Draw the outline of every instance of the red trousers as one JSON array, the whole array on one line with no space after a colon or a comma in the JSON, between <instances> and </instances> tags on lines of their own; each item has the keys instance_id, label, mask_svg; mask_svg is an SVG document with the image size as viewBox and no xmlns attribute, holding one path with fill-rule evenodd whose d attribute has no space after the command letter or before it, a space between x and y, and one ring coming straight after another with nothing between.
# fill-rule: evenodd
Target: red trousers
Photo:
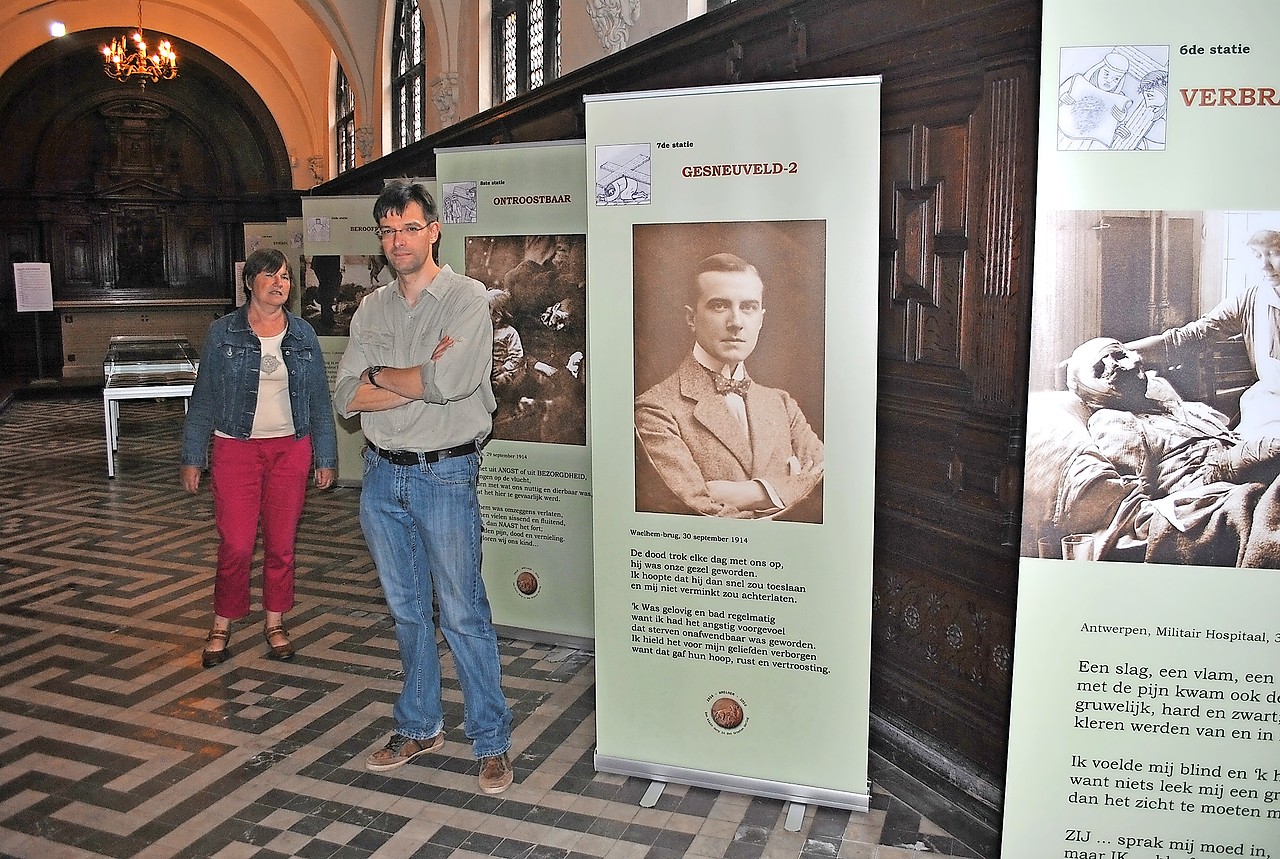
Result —
<instances>
[{"instance_id":1,"label":"red trousers","mask_svg":"<svg viewBox=\"0 0 1280 859\"><path fill-rule=\"evenodd\" d=\"M248 615L250 608L250 569L261 521L264 554L262 600L264 611L284 613L294 605L294 556L296 536L312 462L311 437L238 440L214 435L211 453L211 479L216 527L220 538L214 592L214 608L216 615L234 620Z\"/></svg>"}]
</instances>

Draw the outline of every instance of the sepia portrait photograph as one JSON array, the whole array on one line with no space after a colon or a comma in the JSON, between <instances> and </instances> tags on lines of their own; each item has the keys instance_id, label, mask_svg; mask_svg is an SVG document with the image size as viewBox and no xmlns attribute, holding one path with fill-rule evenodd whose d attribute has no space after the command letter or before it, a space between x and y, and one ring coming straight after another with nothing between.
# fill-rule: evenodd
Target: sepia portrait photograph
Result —
<instances>
[{"instance_id":1,"label":"sepia portrait photograph","mask_svg":"<svg viewBox=\"0 0 1280 859\"><path fill-rule=\"evenodd\" d=\"M821 523L824 461L826 246L825 221L796 221L633 225L633 279L636 511L731 518Z\"/></svg>"},{"instance_id":2,"label":"sepia portrait photograph","mask_svg":"<svg viewBox=\"0 0 1280 859\"><path fill-rule=\"evenodd\" d=\"M1270 568L1280 567L1280 270L1280 213L1244 211L1057 211L1052 247L1038 249L1028 408L1021 554L1034 557Z\"/></svg>"}]
</instances>

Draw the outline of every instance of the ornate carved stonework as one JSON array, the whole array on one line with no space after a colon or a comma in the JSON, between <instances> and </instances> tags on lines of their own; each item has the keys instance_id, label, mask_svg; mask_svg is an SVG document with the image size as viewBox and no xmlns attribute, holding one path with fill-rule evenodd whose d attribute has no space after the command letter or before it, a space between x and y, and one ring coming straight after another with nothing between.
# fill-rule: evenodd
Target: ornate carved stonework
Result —
<instances>
[{"instance_id":1,"label":"ornate carved stonework","mask_svg":"<svg viewBox=\"0 0 1280 859\"><path fill-rule=\"evenodd\" d=\"M602 46L610 55L628 46L629 29L639 20L640 0L587 0L587 10Z\"/></svg>"},{"instance_id":2,"label":"ornate carved stonework","mask_svg":"<svg viewBox=\"0 0 1280 859\"><path fill-rule=\"evenodd\" d=\"M355 129L354 136L354 142L362 163L368 162L372 155L374 134L371 126L362 126Z\"/></svg>"},{"instance_id":3,"label":"ornate carved stonework","mask_svg":"<svg viewBox=\"0 0 1280 859\"><path fill-rule=\"evenodd\" d=\"M455 72L446 72L431 82L431 98L440 118L442 128L456 123L459 91L459 75Z\"/></svg>"},{"instance_id":4,"label":"ornate carved stonework","mask_svg":"<svg viewBox=\"0 0 1280 859\"><path fill-rule=\"evenodd\" d=\"M324 156L315 155L308 157L308 166L316 185L325 180L325 160Z\"/></svg>"}]
</instances>

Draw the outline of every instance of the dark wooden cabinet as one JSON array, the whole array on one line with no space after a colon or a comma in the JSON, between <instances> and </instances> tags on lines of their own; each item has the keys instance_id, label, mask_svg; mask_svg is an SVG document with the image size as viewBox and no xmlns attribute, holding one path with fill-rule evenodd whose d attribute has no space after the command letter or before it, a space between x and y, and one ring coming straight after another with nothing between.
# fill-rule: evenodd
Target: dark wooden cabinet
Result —
<instances>
[{"instance_id":1,"label":"dark wooden cabinet","mask_svg":"<svg viewBox=\"0 0 1280 859\"><path fill-rule=\"evenodd\" d=\"M53 254L50 260L51 268L59 273L58 281L66 291L73 294L91 292L103 283L105 251L104 242L105 236L94 226L94 222L86 216L65 216L49 226Z\"/></svg>"},{"instance_id":2,"label":"dark wooden cabinet","mask_svg":"<svg viewBox=\"0 0 1280 859\"><path fill-rule=\"evenodd\" d=\"M49 261L56 305L75 308L78 316L100 312L105 320L113 309L129 314L154 309L157 319L188 308L196 319L207 316L206 308L234 304L234 265L242 252L244 222L281 221L301 213L301 195L292 189L292 172L279 130L257 93L216 57L189 46L180 77L144 89L103 76L93 40L103 34L84 30L34 50L0 77L0 138L11 143L0 149L0 231L23 231L37 238L29 261ZM59 348L60 325L47 325L43 335L72 377L91 371L100 343L87 350L79 337L66 349ZM59 376L59 359L42 367L44 376ZM30 365L18 375L35 375Z\"/></svg>"},{"instance_id":3,"label":"dark wooden cabinet","mask_svg":"<svg viewBox=\"0 0 1280 859\"><path fill-rule=\"evenodd\" d=\"M13 378L20 367L35 366L43 362L44 356L37 356L36 351L40 346L40 339L36 335L36 313L17 313L16 287L13 263L39 261L39 237L36 225L5 226L0 223L0 248L4 253L4 261L0 269L0 377Z\"/></svg>"}]
</instances>

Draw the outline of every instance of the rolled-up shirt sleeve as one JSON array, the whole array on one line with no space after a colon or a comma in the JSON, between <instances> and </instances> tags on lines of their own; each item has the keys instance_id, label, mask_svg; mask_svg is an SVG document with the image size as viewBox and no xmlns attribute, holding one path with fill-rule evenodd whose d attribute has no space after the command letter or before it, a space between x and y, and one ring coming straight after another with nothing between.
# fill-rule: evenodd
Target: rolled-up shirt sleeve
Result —
<instances>
[{"instance_id":1,"label":"rolled-up shirt sleeve","mask_svg":"<svg viewBox=\"0 0 1280 859\"><path fill-rule=\"evenodd\" d=\"M440 337L449 336L453 342L437 360L428 360L420 365L424 402L440 404L464 399L473 395L489 379L492 367L493 337L492 323L487 302L480 296L473 293L454 296L451 300L455 306L446 308Z\"/></svg>"},{"instance_id":2,"label":"rolled-up shirt sleeve","mask_svg":"<svg viewBox=\"0 0 1280 859\"><path fill-rule=\"evenodd\" d=\"M1249 310L1254 293L1252 289L1223 301L1205 315L1185 325L1167 330L1161 335L1165 345L1169 365L1175 364L1189 347L1198 347L1202 344L1221 342L1241 334L1245 335L1246 347L1252 354L1252 315Z\"/></svg>"},{"instance_id":3,"label":"rolled-up shirt sleeve","mask_svg":"<svg viewBox=\"0 0 1280 859\"><path fill-rule=\"evenodd\" d=\"M365 354L362 342L360 313L358 309L351 322L347 344L339 363L335 379L334 394L334 404L343 417L350 418L357 414L349 408L351 402L360 383L360 376L370 364Z\"/></svg>"}]
</instances>

